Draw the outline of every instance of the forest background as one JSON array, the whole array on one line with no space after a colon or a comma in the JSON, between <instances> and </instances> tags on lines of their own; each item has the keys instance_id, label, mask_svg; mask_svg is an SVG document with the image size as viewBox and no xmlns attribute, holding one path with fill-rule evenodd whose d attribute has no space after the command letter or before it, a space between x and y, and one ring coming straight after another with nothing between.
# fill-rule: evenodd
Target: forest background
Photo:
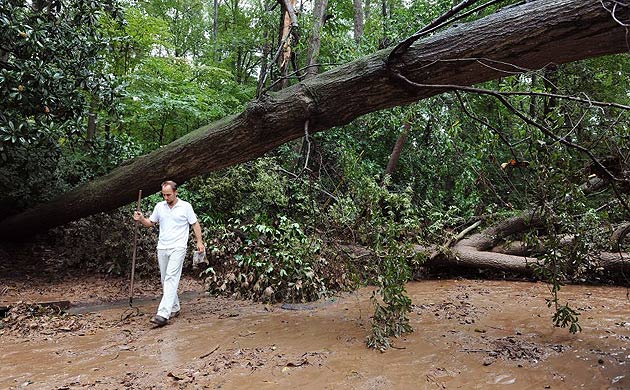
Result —
<instances>
[{"instance_id":1,"label":"forest background","mask_svg":"<svg viewBox=\"0 0 630 390\"><path fill-rule=\"evenodd\" d=\"M554 324L579 331L578 312L558 301L557 290L565 282L627 283L629 147L630 59L627 53L523 71L475 87L507 94L504 99L477 91L452 91L412 104L364 115L347 125L304 137L288 143L257 159L194 178L180 187L180 196L193 204L201 221L211 263L200 271L210 292L260 300L305 302L366 284L378 285L370 346L387 347L388 338L411 330L405 317L411 306L403 284L437 266L467 267L467 276L510 277L517 274L551 283L549 305L555 309ZM0 181L3 191L0 209L6 218L97 178L135 157L149 153L206 124L242 111L247 103L329 69L398 43L456 6L452 1L354 0L324 1L201 0L101 1L72 0L32 1L6 0L0 6ZM134 204L57 227L27 242L32 255L78 270L128 275L130 267ZM510 253L507 263L489 263L455 250L456 244L475 231L500 231L501 254ZM137 273L153 273L156 234L143 232L139 241ZM472 21L518 2L490 0L456 22ZM146 213L160 198L156 193L141 202ZM605 261L610 253L618 253L622 263ZM515 257L526 263L510 266Z\"/></svg>"}]
</instances>

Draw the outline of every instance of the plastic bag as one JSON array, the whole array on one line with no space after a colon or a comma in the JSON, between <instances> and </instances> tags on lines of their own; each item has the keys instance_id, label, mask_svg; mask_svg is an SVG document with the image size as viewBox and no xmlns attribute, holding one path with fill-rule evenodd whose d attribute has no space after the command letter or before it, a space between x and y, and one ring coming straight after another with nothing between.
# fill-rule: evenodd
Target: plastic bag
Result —
<instances>
[{"instance_id":1,"label":"plastic bag","mask_svg":"<svg viewBox=\"0 0 630 390\"><path fill-rule=\"evenodd\" d=\"M198 269L199 265L203 263L207 265L209 264L208 260L207 260L205 251L194 251L193 256L193 269Z\"/></svg>"}]
</instances>

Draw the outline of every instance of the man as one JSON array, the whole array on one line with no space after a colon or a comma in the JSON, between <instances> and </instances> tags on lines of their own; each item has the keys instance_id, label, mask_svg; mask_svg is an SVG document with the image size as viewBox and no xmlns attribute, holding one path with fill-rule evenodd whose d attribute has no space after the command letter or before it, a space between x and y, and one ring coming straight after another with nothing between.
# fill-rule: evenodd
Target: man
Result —
<instances>
[{"instance_id":1,"label":"man","mask_svg":"<svg viewBox=\"0 0 630 390\"><path fill-rule=\"evenodd\" d=\"M202 252L206 251L202 239L202 234L200 225L190 203L177 198L177 184L172 181L166 181L161 184L163 201L155 205L153 212L149 218L145 218L140 211L136 211L133 216L134 220L139 221L144 227L152 227L159 223L159 238L157 247L163 294L156 316L150 321L159 327L166 325L169 319L178 315L180 310L180 305L177 292L187 248L189 233L189 226L192 225L197 243L197 250Z\"/></svg>"}]
</instances>

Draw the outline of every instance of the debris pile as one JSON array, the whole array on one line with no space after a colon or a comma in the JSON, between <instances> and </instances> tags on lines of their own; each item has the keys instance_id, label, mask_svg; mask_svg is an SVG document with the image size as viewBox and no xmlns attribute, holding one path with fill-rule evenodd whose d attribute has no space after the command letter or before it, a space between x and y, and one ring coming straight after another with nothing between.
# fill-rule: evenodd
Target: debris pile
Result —
<instances>
[{"instance_id":1,"label":"debris pile","mask_svg":"<svg viewBox=\"0 0 630 390\"><path fill-rule=\"evenodd\" d=\"M64 332L83 332L90 328L90 322L79 315L72 315L65 312L57 306L49 306L25 302L18 302L9 309L5 318L0 321L0 335L25 336L30 336L35 334L48 335L52 335Z\"/></svg>"}]
</instances>

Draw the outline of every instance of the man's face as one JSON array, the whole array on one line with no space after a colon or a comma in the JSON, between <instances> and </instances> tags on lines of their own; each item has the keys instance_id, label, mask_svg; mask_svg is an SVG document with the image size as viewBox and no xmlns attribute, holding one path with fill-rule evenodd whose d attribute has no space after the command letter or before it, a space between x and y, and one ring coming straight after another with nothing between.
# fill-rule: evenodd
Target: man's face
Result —
<instances>
[{"instance_id":1,"label":"man's face","mask_svg":"<svg viewBox=\"0 0 630 390\"><path fill-rule=\"evenodd\" d=\"M162 187L162 195L167 204L171 205L175 202L176 198L177 192L172 189L172 187L167 185L167 186Z\"/></svg>"}]
</instances>

